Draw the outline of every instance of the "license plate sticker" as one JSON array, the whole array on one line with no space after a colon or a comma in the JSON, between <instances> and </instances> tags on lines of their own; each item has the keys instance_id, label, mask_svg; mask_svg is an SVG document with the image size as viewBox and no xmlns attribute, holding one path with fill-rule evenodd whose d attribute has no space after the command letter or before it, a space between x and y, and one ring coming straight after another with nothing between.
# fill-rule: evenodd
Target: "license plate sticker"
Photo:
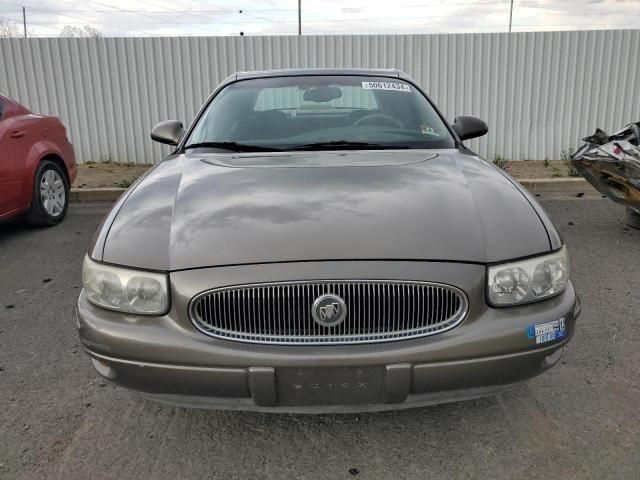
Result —
<instances>
[{"instance_id":1,"label":"license plate sticker","mask_svg":"<svg viewBox=\"0 0 640 480\"><path fill-rule=\"evenodd\" d=\"M567 332L566 331L565 318L539 324L533 324L528 326L526 330L528 338L532 340L535 339L536 344L544 343L556 340L566 336Z\"/></svg>"}]
</instances>

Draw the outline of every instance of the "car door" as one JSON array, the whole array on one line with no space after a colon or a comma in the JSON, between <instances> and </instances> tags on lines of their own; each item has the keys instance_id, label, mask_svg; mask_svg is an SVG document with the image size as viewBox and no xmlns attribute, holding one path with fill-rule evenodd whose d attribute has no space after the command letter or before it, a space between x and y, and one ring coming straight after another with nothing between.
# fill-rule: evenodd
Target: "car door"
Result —
<instances>
[{"instance_id":1,"label":"car door","mask_svg":"<svg viewBox=\"0 0 640 480\"><path fill-rule=\"evenodd\" d=\"M8 100L0 96L0 217L27 206L21 198L22 189L26 167L26 159L30 145L33 140L29 134L29 122L21 112Z\"/></svg>"}]
</instances>

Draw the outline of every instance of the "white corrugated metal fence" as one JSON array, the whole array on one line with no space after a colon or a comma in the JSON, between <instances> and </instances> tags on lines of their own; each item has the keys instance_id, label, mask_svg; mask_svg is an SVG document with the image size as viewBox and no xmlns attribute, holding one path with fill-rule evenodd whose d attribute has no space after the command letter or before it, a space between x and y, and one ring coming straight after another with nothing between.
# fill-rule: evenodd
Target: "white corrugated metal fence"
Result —
<instances>
[{"instance_id":1,"label":"white corrugated metal fence","mask_svg":"<svg viewBox=\"0 0 640 480\"><path fill-rule=\"evenodd\" d=\"M601 31L428 35L133 38L96 38L0 39L0 91L28 106L32 111L60 116L68 128L80 162L105 160L155 163L169 150L151 142L148 131L160 120L177 118L189 123L208 94L222 80L234 71L305 67L347 67L398 68L415 77L450 120L461 113L481 116L491 127L488 136L470 143L481 155L490 156L495 153L511 159L559 158L562 150L579 145L581 138L599 127L610 131L632 121L640 121L640 30Z\"/></svg>"}]
</instances>

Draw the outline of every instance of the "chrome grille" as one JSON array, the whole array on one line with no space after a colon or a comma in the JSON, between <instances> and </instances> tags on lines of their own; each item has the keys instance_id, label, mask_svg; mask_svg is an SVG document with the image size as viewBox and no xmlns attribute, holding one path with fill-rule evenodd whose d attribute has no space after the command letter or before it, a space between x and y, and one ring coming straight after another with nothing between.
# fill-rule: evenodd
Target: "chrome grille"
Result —
<instances>
[{"instance_id":1,"label":"chrome grille","mask_svg":"<svg viewBox=\"0 0 640 480\"><path fill-rule=\"evenodd\" d=\"M245 342L279 344L322 344L373 343L407 339L436 334L453 328L465 318L468 308L467 297L460 289L447 285L422 282L378 281L314 281L310 282L292 282L246 285L216 289L201 293L192 300L190 307L190 316L193 323L203 333L215 337ZM312 317L311 311L314 300L325 293L337 294L346 302L347 314L343 322L334 326L327 326L316 323Z\"/></svg>"}]
</instances>

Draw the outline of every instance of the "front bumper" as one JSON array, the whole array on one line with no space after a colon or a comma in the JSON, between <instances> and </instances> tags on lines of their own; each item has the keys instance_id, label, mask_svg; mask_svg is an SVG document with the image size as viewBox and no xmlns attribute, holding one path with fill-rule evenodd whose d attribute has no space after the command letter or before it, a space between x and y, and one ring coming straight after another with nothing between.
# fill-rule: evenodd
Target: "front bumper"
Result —
<instances>
[{"instance_id":1,"label":"front bumper","mask_svg":"<svg viewBox=\"0 0 640 480\"><path fill-rule=\"evenodd\" d=\"M77 320L81 340L99 373L115 383L161 401L185 406L303 413L366 411L405 408L493 394L512 384L538 375L553 366L561 357L563 348L572 336L580 305L571 284L558 296L538 303L508 308L489 308L484 300L484 266L434 263L328 262L296 266L294 275L291 266L281 265L205 269L171 274L172 306L168 314L161 317L138 317L100 309L90 304L82 292L77 307ZM360 278L377 278L439 281L460 287L469 295L470 307L468 318L454 329L429 337L378 344L319 346L294 346L247 344L207 337L195 329L186 316L188 302L197 292L223 284L238 284L294 278L352 278L355 270ZM529 326L563 318L566 326L566 336L539 345L526 334ZM359 381L360 375L375 374L375 382ZM350 376L340 377L343 371Z\"/></svg>"},{"instance_id":2,"label":"front bumper","mask_svg":"<svg viewBox=\"0 0 640 480\"><path fill-rule=\"evenodd\" d=\"M353 385L319 383L305 386L317 390L315 405L278 405L277 369L273 367L225 368L210 368L146 363L116 359L89 352L96 370L106 378L124 387L141 392L147 398L182 407L298 413L336 413L393 410L471 399L499 393L515 383L542 373L557 363L562 355L567 339L559 344L529 352L476 359L426 364L393 364L384 366L384 403L366 404L343 404L329 405L321 403L327 388L349 389L358 387Z\"/></svg>"}]
</instances>

